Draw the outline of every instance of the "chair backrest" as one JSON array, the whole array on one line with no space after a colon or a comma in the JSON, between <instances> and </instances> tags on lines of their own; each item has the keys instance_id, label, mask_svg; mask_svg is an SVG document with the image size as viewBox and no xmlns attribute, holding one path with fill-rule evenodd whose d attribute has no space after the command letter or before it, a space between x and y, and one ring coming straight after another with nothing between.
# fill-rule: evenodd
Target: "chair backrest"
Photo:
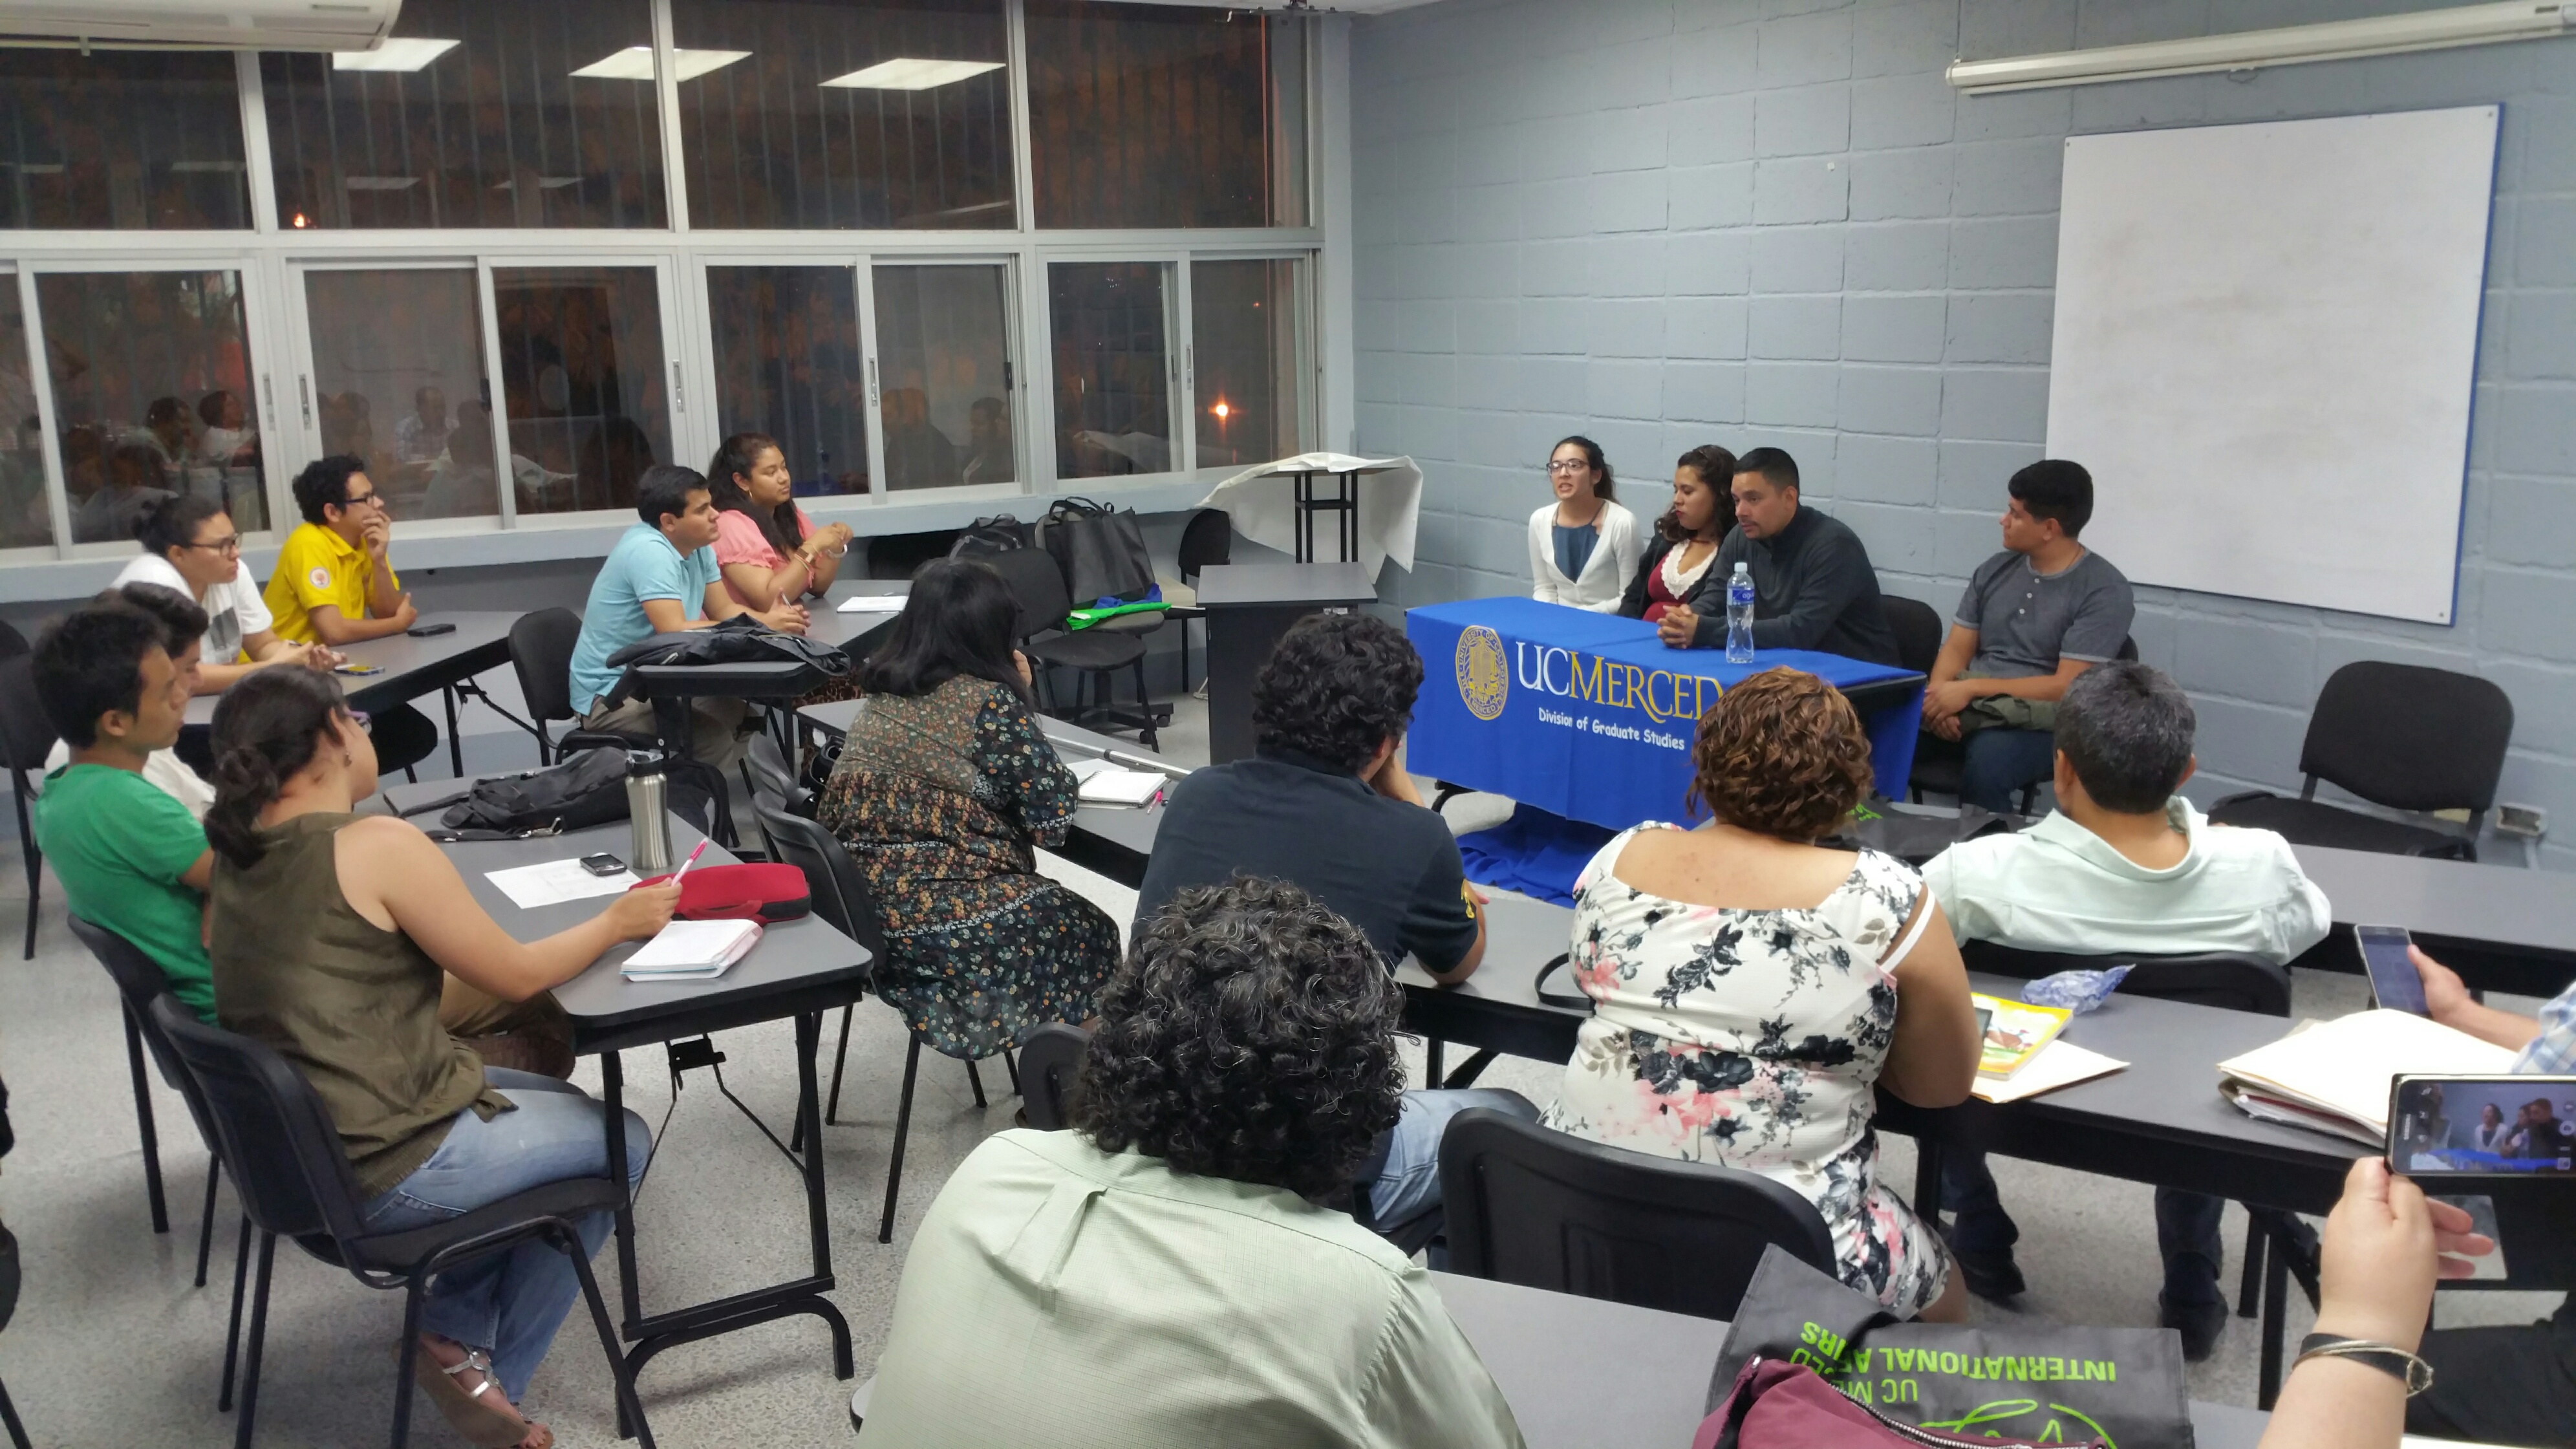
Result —
<instances>
[{"instance_id":1,"label":"chair backrest","mask_svg":"<svg viewBox=\"0 0 2576 1449\"><path fill-rule=\"evenodd\" d=\"M151 1003L160 996L173 994L159 965L125 937L74 914L68 918L72 931L113 980L125 1009L134 1019L164 1081L185 1094L193 1093L193 1082L150 1016Z\"/></svg>"},{"instance_id":2,"label":"chair backrest","mask_svg":"<svg viewBox=\"0 0 2576 1449\"><path fill-rule=\"evenodd\" d=\"M1985 941L1970 941L1960 948L1969 969L2028 980L2073 969L2106 969L2127 964L2133 968L2118 990L2126 994L2284 1017L2290 1015L2291 985L2287 969L2248 953L2230 952L2161 955L2138 953L2083 954L2019 949Z\"/></svg>"},{"instance_id":3,"label":"chair backrest","mask_svg":"<svg viewBox=\"0 0 2576 1449\"><path fill-rule=\"evenodd\" d=\"M1786 1185L1752 1173L1706 1164L1660 1158L1563 1134L1509 1114L1481 1109L1461 1113L1447 1126L1439 1153L1451 1272L1709 1318L1731 1319L1766 1247L1774 1243L1823 1272L1836 1271L1832 1240L1818 1209Z\"/></svg>"},{"instance_id":4,"label":"chair backrest","mask_svg":"<svg viewBox=\"0 0 2576 1449\"><path fill-rule=\"evenodd\" d=\"M21 654L0 659L0 758L0 764L17 771L40 771L59 735L36 693L32 677L32 654Z\"/></svg>"},{"instance_id":5,"label":"chair backrest","mask_svg":"<svg viewBox=\"0 0 2576 1449\"><path fill-rule=\"evenodd\" d=\"M824 921L868 950L873 960L882 960L885 949L883 927L868 883L841 843L818 822L755 802L756 819L784 862L798 866L808 880L814 910Z\"/></svg>"},{"instance_id":6,"label":"chair backrest","mask_svg":"<svg viewBox=\"0 0 2576 1449\"><path fill-rule=\"evenodd\" d=\"M30 653L31 645L20 631L4 621L0 621L0 660Z\"/></svg>"},{"instance_id":7,"label":"chair backrest","mask_svg":"<svg viewBox=\"0 0 2576 1449\"><path fill-rule=\"evenodd\" d=\"M1068 586L1054 555L1040 548L1016 549L982 556L979 560L999 572L1016 603L1018 614L1013 637L1020 639L1061 627L1072 606Z\"/></svg>"},{"instance_id":8,"label":"chair backrest","mask_svg":"<svg viewBox=\"0 0 2576 1449\"><path fill-rule=\"evenodd\" d=\"M1945 633L1939 612L1923 601L1892 594L1881 594L1881 604L1885 618L1895 636L1900 667L1910 671L1927 673L1937 660Z\"/></svg>"},{"instance_id":9,"label":"chair backrest","mask_svg":"<svg viewBox=\"0 0 2576 1449\"><path fill-rule=\"evenodd\" d=\"M1221 509L1203 508L1194 513L1185 528L1178 547L1177 572L1184 580L1193 580L1202 568L1211 565L1224 565L1230 562L1232 524L1230 515Z\"/></svg>"},{"instance_id":10,"label":"chair backrest","mask_svg":"<svg viewBox=\"0 0 2576 1449\"><path fill-rule=\"evenodd\" d=\"M552 608L525 614L512 625L508 638L510 658L524 699L537 723L578 718L571 704L570 664L583 623L570 609Z\"/></svg>"},{"instance_id":11,"label":"chair backrest","mask_svg":"<svg viewBox=\"0 0 2576 1449\"><path fill-rule=\"evenodd\" d=\"M344 1245L363 1235L361 1196L338 1134L321 1100L301 1073L265 1044L201 1022L172 996L164 996L153 1002L152 1016L202 1093L226 1164L249 1219L265 1231L297 1239L325 1235Z\"/></svg>"},{"instance_id":12,"label":"chair backrest","mask_svg":"<svg viewBox=\"0 0 2576 1449\"><path fill-rule=\"evenodd\" d=\"M745 781L755 804L798 815L803 793L775 738L765 732L751 737L743 759Z\"/></svg>"},{"instance_id":13,"label":"chair backrest","mask_svg":"<svg viewBox=\"0 0 2576 1449\"><path fill-rule=\"evenodd\" d=\"M1069 1098L1090 1038L1089 1031L1079 1026L1056 1022L1038 1029L1021 1044L1019 1058L1021 1093L1028 1125L1042 1130L1063 1130L1069 1123Z\"/></svg>"},{"instance_id":14,"label":"chair backrest","mask_svg":"<svg viewBox=\"0 0 2576 1449\"><path fill-rule=\"evenodd\" d=\"M2333 783L2366 800L2395 809L2425 811L2455 808L2484 811L2493 805L2513 726L2512 701L2498 685L2476 676L2428 667L2367 660L2343 665L2326 682L2311 717L2301 752L2301 772Z\"/></svg>"},{"instance_id":15,"label":"chair backrest","mask_svg":"<svg viewBox=\"0 0 2576 1449\"><path fill-rule=\"evenodd\" d=\"M2138 662L2141 658L2140 650L2133 636L2124 635L2123 641L2114 655L2114 660L2122 662Z\"/></svg>"}]
</instances>

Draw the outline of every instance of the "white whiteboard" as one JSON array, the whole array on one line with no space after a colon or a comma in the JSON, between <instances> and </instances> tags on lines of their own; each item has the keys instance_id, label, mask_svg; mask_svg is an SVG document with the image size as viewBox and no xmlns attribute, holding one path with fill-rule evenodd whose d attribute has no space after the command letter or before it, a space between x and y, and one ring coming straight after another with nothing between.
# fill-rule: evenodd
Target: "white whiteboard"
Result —
<instances>
[{"instance_id":1,"label":"white whiteboard","mask_svg":"<svg viewBox=\"0 0 2576 1449\"><path fill-rule=\"evenodd\" d=\"M2453 616L2459 529L2499 109L2482 107L2077 137L2066 142L2046 451L2085 464L2096 479L2096 513L2083 538L2136 582L2447 624Z\"/></svg>"}]
</instances>

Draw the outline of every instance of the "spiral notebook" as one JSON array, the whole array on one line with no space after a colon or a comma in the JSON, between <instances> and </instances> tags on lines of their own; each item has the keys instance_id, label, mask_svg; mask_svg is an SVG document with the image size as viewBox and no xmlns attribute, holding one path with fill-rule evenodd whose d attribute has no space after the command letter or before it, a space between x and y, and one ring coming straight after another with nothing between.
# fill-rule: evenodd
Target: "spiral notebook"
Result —
<instances>
[{"instance_id":1,"label":"spiral notebook","mask_svg":"<svg viewBox=\"0 0 2576 1449\"><path fill-rule=\"evenodd\" d=\"M715 979L750 952L762 936L763 928L758 921L736 919L693 921L674 919L621 966L621 973L630 981Z\"/></svg>"}]
</instances>

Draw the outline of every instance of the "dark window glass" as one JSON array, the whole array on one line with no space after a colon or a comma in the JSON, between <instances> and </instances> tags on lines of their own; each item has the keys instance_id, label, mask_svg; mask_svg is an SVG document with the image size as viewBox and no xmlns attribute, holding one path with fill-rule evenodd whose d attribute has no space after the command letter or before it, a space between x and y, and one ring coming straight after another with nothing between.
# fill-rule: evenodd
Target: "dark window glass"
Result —
<instances>
[{"instance_id":1,"label":"dark window glass","mask_svg":"<svg viewBox=\"0 0 2576 1449\"><path fill-rule=\"evenodd\" d=\"M1268 461L1302 452L1303 372L1299 364L1298 264L1290 259L1194 262L1191 300L1198 467L1234 466Z\"/></svg>"},{"instance_id":2,"label":"dark window glass","mask_svg":"<svg viewBox=\"0 0 2576 1449\"><path fill-rule=\"evenodd\" d=\"M1067 0L1027 0L1026 21L1037 224L1053 228L1289 226L1305 224L1305 18L1261 12Z\"/></svg>"},{"instance_id":3,"label":"dark window glass","mask_svg":"<svg viewBox=\"0 0 2576 1449\"><path fill-rule=\"evenodd\" d=\"M999 265L889 266L874 269L876 324L882 379L880 413L889 490L1005 482L1015 480L1006 315L1007 269Z\"/></svg>"},{"instance_id":4,"label":"dark window glass","mask_svg":"<svg viewBox=\"0 0 2576 1449\"><path fill-rule=\"evenodd\" d=\"M74 49L0 48L0 227L20 229L246 229L251 223L235 64L229 53L78 51Z\"/></svg>"},{"instance_id":5,"label":"dark window glass","mask_svg":"<svg viewBox=\"0 0 2576 1449\"><path fill-rule=\"evenodd\" d=\"M29 375L27 338L17 277L0 274L0 547L40 546L52 542L43 454L43 429Z\"/></svg>"},{"instance_id":6,"label":"dark window glass","mask_svg":"<svg viewBox=\"0 0 2576 1449\"><path fill-rule=\"evenodd\" d=\"M666 210L649 7L643 0L408 0L382 51L341 55L262 53L261 65L281 224L291 228L662 227Z\"/></svg>"},{"instance_id":7,"label":"dark window glass","mask_svg":"<svg viewBox=\"0 0 2576 1449\"><path fill-rule=\"evenodd\" d=\"M1165 267L1151 263L1063 263L1049 265L1054 368L1058 477L1170 472L1174 467L1171 424L1171 380L1164 294Z\"/></svg>"},{"instance_id":8,"label":"dark window glass","mask_svg":"<svg viewBox=\"0 0 2576 1449\"><path fill-rule=\"evenodd\" d=\"M247 350L240 274L230 270L113 273L49 273L37 278L39 306L56 415L55 428L76 544L129 540L134 517L145 504L182 490L223 499L236 526L247 534L269 527L251 359Z\"/></svg>"},{"instance_id":9,"label":"dark window glass","mask_svg":"<svg viewBox=\"0 0 2576 1449\"><path fill-rule=\"evenodd\" d=\"M522 513L633 508L637 481L646 468L672 459L668 374L654 269L604 266L583 268L495 268L493 278L506 430Z\"/></svg>"},{"instance_id":10,"label":"dark window glass","mask_svg":"<svg viewBox=\"0 0 2576 1449\"><path fill-rule=\"evenodd\" d=\"M859 342L854 267L844 266L712 267L706 272L716 368L718 424L724 433L760 433L777 440L799 496L866 493L869 480L863 359Z\"/></svg>"},{"instance_id":11,"label":"dark window glass","mask_svg":"<svg viewBox=\"0 0 2576 1449\"><path fill-rule=\"evenodd\" d=\"M476 275L471 268L371 270L316 269L304 278L323 453L358 455L395 519L494 516L500 511L494 433L482 360L482 332ZM542 477L530 476L530 487L542 487Z\"/></svg>"},{"instance_id":12,"label":"dark window glass","mask_svg":"<svg viewBox=\"0 0 2576 1449\"><path fill-rule=\"evenodd\" d=\"M889 0L864 6L751 0L673 0L675 43L682 48L678 94L692 226L704 228L1007 228L1013 225L1006 20L1002 0ZM708 57L694 77L688 55Z\"/></svg>"}]
</instances>

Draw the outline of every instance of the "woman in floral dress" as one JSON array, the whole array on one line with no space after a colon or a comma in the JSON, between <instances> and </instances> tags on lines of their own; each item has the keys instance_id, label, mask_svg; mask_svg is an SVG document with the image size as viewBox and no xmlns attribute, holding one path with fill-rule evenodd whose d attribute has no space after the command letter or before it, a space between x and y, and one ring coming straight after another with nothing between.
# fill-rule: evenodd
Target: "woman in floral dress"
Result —
<instances>
[{"instance_id":1,"label":"woman in floral dress","mask_svg":"<svg viewBox=\"0 0 2576 1449\"><path fill-rule=\"evenodd\" d=\"M1833 1239L1841 1280L1898 1313L1955 1321L1964 1311L1964 1291L1935 1232L1878 1179L1872 1108L1875 1085L1926 1107L1960 1102L1974 1082L1980 1046L1963 966L1946 923L1915 870L1877 851L1841 852L1814 846L1863 798L1870 779L1868 742L1848 702L1813 675L1775 668L1736 685L1701 720L1694 748L1695 796L1716 819L1694 831L1651 822L1614 837L1578 876L1570 969L1595 1006L1547 1123L1572 1134L1638 1151L1752 1171L1789 1186L1817 1206Z\"/></svg>"},{"instance_id":2,"label":"woman in floral dress","mask_svg":"<svg viewBox=\"0 0 2576 1449\"><path fill-rule=\"evenodd\" d=\"M1097 907L1035 871L1034 847L1061 843L1076 809L1077 783L1041 732L1027 702L1028 666L1010 645L1015 606L1000 576L979 562L935 561L919 571L889 641L857 671L863 699L817 815L850 852L872 890L888 948L875 970L876 989L942 1054L970 1060L994 1056L1043 1024L1085 1021L1120 952L1116 924Z\"/></svg>"}]
</instances>

